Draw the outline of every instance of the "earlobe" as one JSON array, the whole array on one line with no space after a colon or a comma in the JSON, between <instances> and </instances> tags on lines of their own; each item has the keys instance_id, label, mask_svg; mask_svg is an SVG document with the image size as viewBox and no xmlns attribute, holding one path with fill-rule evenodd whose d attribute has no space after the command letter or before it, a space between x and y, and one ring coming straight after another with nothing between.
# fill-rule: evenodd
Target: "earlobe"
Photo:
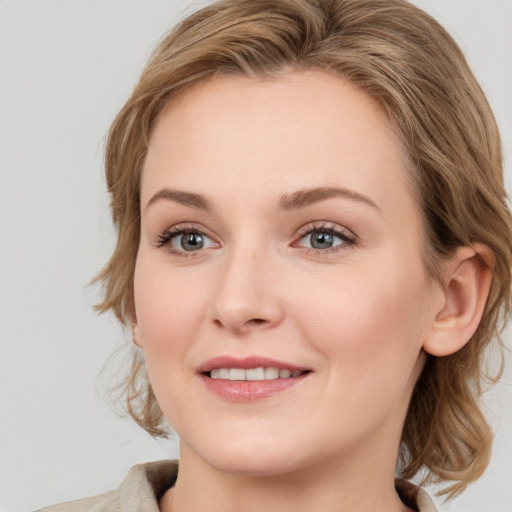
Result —
<instances>
[{"instance_id":1,"label":"earlobe","mask_svg":"<svg viewBox=\"0 0 512 512\"><path fill-rule=\"evenodd\" d=\"M481 320L490 289L494 259L493 254L489 247L482 244L475 244L471 247L462 247L458 249L445 265L445 275L444 302L442 306L436 313L432 329L424 343L423 348L427 353L437 356L445 356L456 352L469 342L476 330Z\"/></svg>"},{"instance_id":2,"label":"earlobe","mask_svg":"<svg viewBox=\"0 0 512 512\"><path fill-rule=\"evenodd\" d=\"M142 344L140 332L138 325L136 321L132 321L131 323L132 337L133 343L140 348L142 348Z\"/></svg>"}]
</instances>

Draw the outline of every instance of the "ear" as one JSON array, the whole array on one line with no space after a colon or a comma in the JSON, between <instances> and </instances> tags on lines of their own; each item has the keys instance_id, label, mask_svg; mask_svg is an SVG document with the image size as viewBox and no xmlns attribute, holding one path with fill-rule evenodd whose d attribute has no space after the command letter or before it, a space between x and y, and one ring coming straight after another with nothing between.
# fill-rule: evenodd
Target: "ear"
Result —
<instances>
[{"instance_id":1,"label":"ear","mask_svg":"<svg viewBox=\"0 0 512 512\"><path fill-rule=\"evenodd\" d=\"M490 289L494 259L491 249L484 244L475 244L471 247L460 247L445 264L443 302L435 317L433 327L424 342L423 349L428 353L435 356L446 356L456 352L469 342L476 330L481 320Z\"/></svg>"},{"instance_id":2,"label":"ear","mask_svg":"<svg viewBox=\"0 0 512 512\"><path fill-rule=\"evenodd\" d=\"M140 348L142 348L142 342L139 327L135 317L134 317L130 323L132 332L132 340L134 344Z\"/></svg>"}]
</instances>

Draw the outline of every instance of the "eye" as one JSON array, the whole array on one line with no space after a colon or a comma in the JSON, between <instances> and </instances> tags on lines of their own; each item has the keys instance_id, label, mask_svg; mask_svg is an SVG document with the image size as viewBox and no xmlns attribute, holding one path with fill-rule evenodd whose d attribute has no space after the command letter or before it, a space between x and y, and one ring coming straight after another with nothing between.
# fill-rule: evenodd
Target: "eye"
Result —
<instances>
[{"instance_id":1,"label":"eye","mask_svg":"<svg viewBox=\"0 0 512 512\"><path fill-rule=\"evenodd\" d=\"M203 248L205 244L207 237L199 232L184 232L186 233L177 234L171 237L170 244L174 249L188 251L196 251Z\"/></svg>"},{"instance_id":2,"label":"eye","mask_svg":"<svg viewBox=\"0 0 512 512\"><path fill-rule=\"evenodd\" d=\"M332 233L324 231L315 231L310 233L307 238L311 247L318 249L325 249L333 247L335 244L338 245L342 242L337 236Z\"/></svg>"},{"instance_id":3,"label":"eye","mask_svg":"<svg viewBox=\"0 0 512 512\"><path fill-rule=\"evenodd\" d=\"M196 252L205 249L216 247L218 244L212 240L209 236L195 228L187 228L173 227L157 237L154 245L159 248L164 247L171 253L182 256L186 256L190 253Z\"/></svg>"},{"instance_id":4,"label":"eye","mask_svg":"<svg viewBox=\"0 0 512 512\"><path fill-rule=\"evenodd\" d=\"M355 238L349 231L333 226L320 225L322 226L306 226L302 231L300 238L292 245L302 247L318 252L331 252L343 246L349 247L354 245L357 242Z\"/></svg>"}]
</instances>

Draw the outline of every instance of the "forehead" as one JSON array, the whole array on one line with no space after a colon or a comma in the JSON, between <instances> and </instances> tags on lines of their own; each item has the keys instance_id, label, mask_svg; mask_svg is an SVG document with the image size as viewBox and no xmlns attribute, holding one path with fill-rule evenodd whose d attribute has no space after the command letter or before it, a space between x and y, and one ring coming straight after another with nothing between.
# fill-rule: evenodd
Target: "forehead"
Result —
<instances>
[{"instance_id":1,"label":"forehead","mask_svg":"<svg viewBox=\"0 0 512 512\"><path fill-rule=\"evenodd\" d=\"M195 85L171 100L163 112L152 134L142 176L142 203L161 186L188 188L204 194L228 194L230 187L235 194L253 196L257 192L270 196L273 192L290 193L297 189L315 186L343 186L364 194L372 194L376 201L389 199L390 188L408 188L407 156L391 123L377 102L363 91L338 76L319 70L291 71L273 79L262 80L244 77L219 76Z\"/></svg>"}]
</instances>

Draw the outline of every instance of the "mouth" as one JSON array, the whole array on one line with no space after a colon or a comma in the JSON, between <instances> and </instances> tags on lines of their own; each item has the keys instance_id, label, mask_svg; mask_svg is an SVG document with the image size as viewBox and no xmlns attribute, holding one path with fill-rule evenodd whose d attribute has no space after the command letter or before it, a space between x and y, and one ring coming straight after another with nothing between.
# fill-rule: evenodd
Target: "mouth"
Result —
<instances>
[{"instance_id":1,"label":"mouth","mask_svg":"<svg viewBox=\"0 0 512 512\"><path fill-rule=\"evenodd\" d=\"M233 381L256 381L284 379L296 378L310 372L310 370L300 370L280 369L276 367L259 367L247 369L229 367L223 368L215 368L208 372L203 373L207 376L213 379L221 379Z\"/></svg>"},{"instance_id":2,"label":"mouth","mask_svg":"<svg viewBox=\"0 0 512 512\"><path fill-rule=\"evenodd\" d=\"M221 356L205 362L196 370L204 380L209 390L224 399L241 402L265 398L290 388L305 380L308 374L312 373L311 369L280 361L259 357L251 357L240 359L227 356Z\"/></svg>"},{"instance_id":3,"label":"mouth","mask_svg":"<svg viewBox=\"0 0 512 512\"><path fill-rule=\"evenodd\" d=\"M270 380L296 378L306 373L310 373L312 371L305 367L286 362L259 356L253 356L242 358L237 358L230 356L219 356L204 362L195 371L213 379L221 379L233 381L245 381Z\"/></svg>"}]
</instances>

